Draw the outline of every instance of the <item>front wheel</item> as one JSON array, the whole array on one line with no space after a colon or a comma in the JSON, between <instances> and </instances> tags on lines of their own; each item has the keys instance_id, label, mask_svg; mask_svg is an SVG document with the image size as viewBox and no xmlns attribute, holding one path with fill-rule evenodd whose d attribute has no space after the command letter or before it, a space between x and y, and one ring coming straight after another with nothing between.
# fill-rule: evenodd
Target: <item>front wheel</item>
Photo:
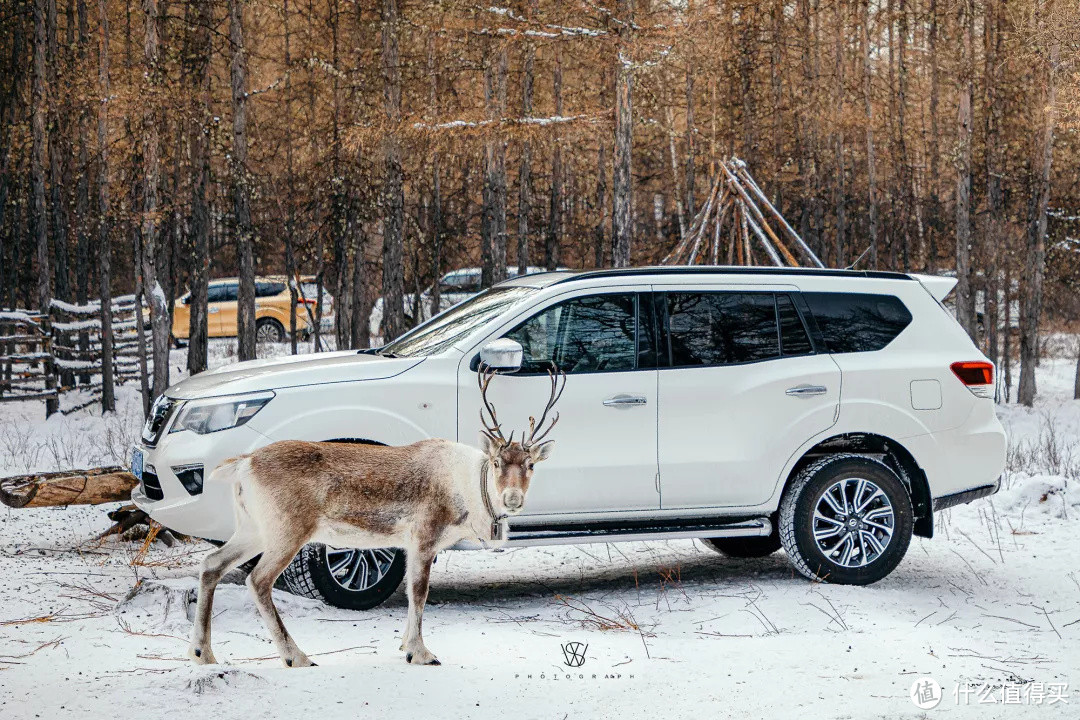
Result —
<instances>
[{"instance_id":1,"label":"front wheel","mask_svg":"<svg viewBox=\"0 0 1080 720\"><path fill-rule=\"evenodd\" d=\"M902 561L910 542L913 526L913 511L909 494L897 474L883 463L872 457L846 454L825 457L802 470L787 489L781 502L779 522L780 538L790 560L802 574L813 580L838 584L867 585L886 577Z\"/></svg>"},{"instance_id":2,"label":"front wheel","mask_svg":"<svg viewBox=\"0 0 1080 720\"><path fill-rule=\"evenodd\" d=\"M402 581L405 571L405 556L403 550L391 548L369 549L334 549L321 544L308 544L300 551L283 573L286 589L297 595L315 598L335 607L354 610L366 610L376 607L388 598Z\"/></svg>"}]
</instances>

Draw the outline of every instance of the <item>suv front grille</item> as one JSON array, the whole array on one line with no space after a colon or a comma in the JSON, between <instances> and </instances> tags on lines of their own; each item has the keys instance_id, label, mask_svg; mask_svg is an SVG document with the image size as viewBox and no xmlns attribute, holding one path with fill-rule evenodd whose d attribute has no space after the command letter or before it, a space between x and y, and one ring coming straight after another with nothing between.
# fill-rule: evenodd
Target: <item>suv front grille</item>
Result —
<instances>
[{"instance_id":1,"label":"suv front grille","mask_svg":"<svg viewBox=\"0 0 1080 720\"><path fill-rule=\"evenodd\" d=\"M145 444L151 447L155 446L176 404L173 400L162 394L154 403L144 426L141 437Z\"/></svg>"},{"instance_id":2,"label":"suv front grille","mask_svg":"<svg viewBox=\"0 0 1080 720\"><path fill-rule=\"evenodd\" d=\"M142 477L142 487L143 493L149 500L162 500L164 496L155 467L147 465L144 469Z\"/></svg>"}]
</instances>

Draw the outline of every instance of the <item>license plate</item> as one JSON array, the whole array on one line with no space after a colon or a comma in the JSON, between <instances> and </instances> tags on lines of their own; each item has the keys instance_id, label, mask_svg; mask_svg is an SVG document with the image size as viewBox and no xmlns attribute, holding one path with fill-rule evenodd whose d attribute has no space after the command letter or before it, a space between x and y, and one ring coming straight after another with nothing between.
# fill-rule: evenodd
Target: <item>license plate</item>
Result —
<instances>
[{"instance_id":1,"label":"license plate","mask_svg":"<svg viewBox=\"0 0 1080 720\"><path fill-rule=\"evenodd\" d=\"M140 481L142 481L144 468L144 454L142 450L136 447L132 452L131 473Z\"/></svg>"}]
</instances>

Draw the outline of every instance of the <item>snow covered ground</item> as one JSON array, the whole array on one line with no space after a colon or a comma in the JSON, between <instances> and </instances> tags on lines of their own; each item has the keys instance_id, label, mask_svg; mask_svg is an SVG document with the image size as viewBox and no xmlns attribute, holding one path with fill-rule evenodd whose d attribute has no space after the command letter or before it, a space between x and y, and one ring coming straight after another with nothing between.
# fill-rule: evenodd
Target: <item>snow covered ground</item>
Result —
<instances>
[{"instance_id":1,"label":"snow covered ground","mask_svg":"<svg viewBox=\"0 0 1080 720\"><path fill-rule=\"evenodd\" d=\"M208 544L156 545L135 565L139 543L90 540L109 525L102 507L0 511L0 716L6 719L78 717L451 717L455 718L678 717L707 713L727 717L794 717L805 712L821 718L973 717L1080 718L1080 401L1072 401L1073 362L1047 358L1038 376L1041 396L1035 409L1000 408L1011 437L1010 470L999 495L937 515L938 537L914 540L905 560L891 576L868 588L814 585L793 573L782 552L762 560L727 560L694 540L443 554L435 565L425 627L426 642L445 664L437 668L408 666L398 650L406 605L403 594L364 614L341 611L283 593L274 595L292 635L320 667L284 670L243 585L222 584L215 603L214 646L224 665L196 668L184 660L197 568ZM38 404L0 405L0 474L123 462L141 419L138 397L130 386L121 389L119 413L106 421L85 412L44 421ZM941 685L939 706L924 710L912 703L912 685L927 676ZM587 644L583 667L566 666L563 645ZM214 364L228 361L227 342L214 345Z\"/></svg>"}]
</instances>

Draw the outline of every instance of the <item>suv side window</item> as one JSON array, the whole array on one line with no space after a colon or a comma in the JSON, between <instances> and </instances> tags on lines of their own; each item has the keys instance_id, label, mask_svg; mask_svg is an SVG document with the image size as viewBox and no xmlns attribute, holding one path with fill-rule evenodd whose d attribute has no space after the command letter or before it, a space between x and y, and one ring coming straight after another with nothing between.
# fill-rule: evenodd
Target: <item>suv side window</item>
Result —
<instances>
[{"instance_id":1,"label":"suv side window","mask_svg":"<svg viewBox=\"0 0 1080 720\"><path fill-rule=\"evenodd\" d=\"M668 292L666 304L671 367L716 366L762 361L780 357L780 342L774 293L728 292Z\"/></svg>"},{"instance_id":2,"label":"suv side window","mask_svg":"<svg viewBox=\"0 0 1080 720\"><path fill-rule=\"evenodd\" d=\"M238 283L229 283L222 286L223 291L223 295L220 299L220 301L237 301L238 297Z\"/></svg>"},{"instance_id":3,"label":"suv side window","mask_svg":"<svg viewBox=\"0 0 1080 720\"><path fill-rule=\"evenodd\" d=\"M520 342L524 351L522 372L546 372L553 362L567 373L612 372L633 370L638 368L637 296L631 292L578 297L557 304L526 320L505 336ZM646 346L643 357L650 357L651 333L643 333Z\"/></svg>"},{"instance_id":4,"label":"suv side window","mask_svg":"<svg viewBox=\"0 0 1080 720\"><path fill-rule=\"evenodd\" d=\"M831 353L869 352L883 349L911 323L912 315L899 298L889 295L858 293L834 293L804 292L803 295Z\"/></svg>"}]
</instances>

